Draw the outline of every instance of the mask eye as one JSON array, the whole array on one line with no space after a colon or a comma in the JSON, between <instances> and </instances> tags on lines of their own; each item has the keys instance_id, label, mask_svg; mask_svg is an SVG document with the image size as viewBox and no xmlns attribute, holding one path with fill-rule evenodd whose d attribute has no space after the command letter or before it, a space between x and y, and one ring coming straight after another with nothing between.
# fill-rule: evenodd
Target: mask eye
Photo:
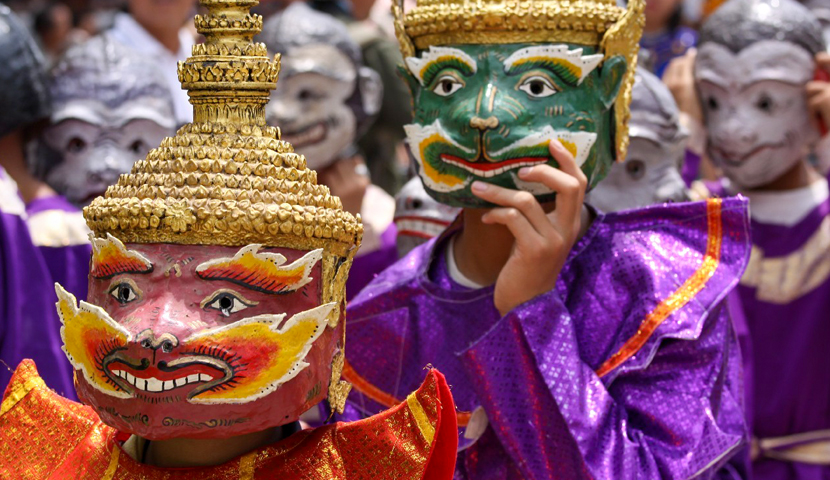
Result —
<instances>
[{"instance_id":1,"label":"mask eye","mask_svg":"<svg viewBox=\"0 0 830 480\"><path fill-rule=\"evenodd\" d=\"M123 282L113 286L108 293L115 298L120 304L125 305L136 300L138 295L134 286L127 282Z\"/></svg>"},{"instance_id":2,"label":"mask eye","mask_svg":"<svg viewBox=\"0 0 830 480\"><path fill-rule=\"evenodd\" d=\"M452 75L444 75L438 79L432 91L436 94L443 97L447 97L453 94L465 85Z\"/></svg>"},{"instance_id":3,"label":"mask eye","mask_svg":"<svg viewBox=\"0 0 830 480\"><path fill-rule=\"evenodd\" d=\"M767 95L763 95L758 99L756 103L756 107L760 110L766 113L772 112L774 105L774 101Z\"/></svg>"},{"instance_id":4,"label":"mask eye","mask_svg":"<svg viewBox=\"0 0 830 480\"><path fill-rule=\"evenodd\" d=\"M141 140L139 139L131 143L129 148L131 152L135 154L140 154L147 150L146 149L145 143Z\"/></svg>"},{"instance_id":5,"label":"mask eye","mask_svg":"<svg viewBox=\"0 0 830 480\"><path fill-rule=\"evenodd\" d=\"M66 147L66 151L70 153L77 153L83 151L87 145L86 141L78 137L72 137L67 143Z\"/></svg>"},{"instance_id":6,"label":"mask eye","mask_svg":"<svg viewBox=\"0 0 830 480\"><path fill-rule=\"evenodd\" d=\"M549 80L541 76L532 76L527 78L519 85L518 89L525 92L529 96L535 98L541 98L548 97L556 93L556 89Z\"/></svg>"},{"instance_id":7,"label":"mask eye","mask_svg":"<svg viewBox=\"0 0 830 480\"><path fill-rule=\"evenodd\" d=\"M644 177L646 172L646 167L643 161L637 160L630 160L625 163L626 173L633 179L638 180Z\"/></svg>"},{"instance_id":8,"label":"mask eye","mask_svg":"<svg viewBox=\"0 0 830 480\"><path fill-rule=\"evenodd\" d=\"M204 303L204 308L218 310L223 316L228 317L233 314L255 305L255 303L249 303L241 299L232 293L226 292L220 292L216 294L209 300Z\"/></svg>"}]
</instances>

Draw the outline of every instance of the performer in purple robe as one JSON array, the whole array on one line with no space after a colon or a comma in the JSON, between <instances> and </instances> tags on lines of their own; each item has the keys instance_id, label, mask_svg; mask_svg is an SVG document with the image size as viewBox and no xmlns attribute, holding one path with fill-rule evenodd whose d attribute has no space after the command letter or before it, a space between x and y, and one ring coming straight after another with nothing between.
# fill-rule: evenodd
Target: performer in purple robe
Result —
<instances>
[{"instance_id":1,"label":"performer in purple robe","mask_svg":"<svg viewBox=\"0 0 830 480\"><path fill-rule=\"evenodd\" d=\"M357 142L370 125L380 106L382 90L379 74L364 65L359 48L344 25L332 16L314 10L302 3L295 3L279 14L271 17L264 26L262 38L270 51L282 55L281 83L267 109L268 123L280 126L282 137L304 153L309 166L318 172L321 183L326 185L341 199L346 210L361 215L365 227L363 243L355 258L347 284L347 297L352 298L379 273L396 261L396 231L393 221L395 206L394 199L379 187L371 183L363 158L357 150Z\"/></svg>"},{"instance_id":2,"label":"performer in purple robe","mask_svg":"<svg viewBox=\"0 0 830 480\"><path fill-rule=\"evenodd\" d=\"M0 363L0 389L4 389L11 376L10 368L25 358L37 358L48 386L74 399L71 368L61 350L60 323L54 308L52 280L40 253L33 244L27 229L25 207L16 183L4 168L0 166ZM39 187L35 181L25 175L24 137L35 123L48 116L50 108L42 59L30 34L13 13L6 6L0 6L0 57L4 66L0 71L0 144L0 164L9 166L21 175L28 194L36 196Z\"/></svg>"},{"instance_id":3,"label":"performer in purple robe","mask_svg":"<svg viewBox=\"0 0 830 480\"><path fill-rule=\"evenodd\" d=\"M348 329L351 337L344 374L356 388L350 399L353 415L367 415L402 397L428 364L445 371L459 408L460 448L456 473L457 479L628 479L740 477L744 472L721 468L747 441L743 412L739 348L723 301L742 275L749 252L747 205L742 198L662 205L606 215L582 204L584 193L602 179L614 158L625 159L629 106L643 3L631 0L626 11L610 3L535 1L532 14L521 4L482 1L467 9L450 2L420 1L411 13L394 9L414 102L414 124L407 127L408 142L428 194L443 203L464 207L458 221L439 237L419 247L375 279L349 306Z\"/></svg>"},{"instance_id":4,"label":"performer in purple robe","mask_svg":"<svg viewBox=\"0 0 830 480\"><path fill-rule=\"evenodd\" d=\"M133 164L166 136L175 133L174 104L164 78L154 61L125 47L104 34L68 50L51 71L49 87L53 104L50 124L37 138L28 162L34 175L54 190L54 194L35 198L27 204L28 220L33 241L41 250L54 280L81 299L86 297L91 249L88 237L89 233L80 210L132 168Z\"/></svg>"},{"instance_id":5,"label":"performer in purple robe","mask_svg":"<svg viewBox=\"0 0 830 480\"><path fill-rule=\"evenodd\" d=\"M830 310L830 218L827 180L810 165L807 154L820 138L809 106L813 98L805 93L807 87L822 87L811 82L817 67L813 57L826 49L820 26L808 9L791 0L731 0L712 15L701 31L701 43L696 60L695 75L708 135L708 154L724 172L728 180L709 187L713 195L745 194L751 201L752 256L738 290L754 348L751 405L753 435L753 478L813 480L830 478L830 391L825 386L830 380L826 354L830 331L827 314Z\"/></svg>"}]
</instances>

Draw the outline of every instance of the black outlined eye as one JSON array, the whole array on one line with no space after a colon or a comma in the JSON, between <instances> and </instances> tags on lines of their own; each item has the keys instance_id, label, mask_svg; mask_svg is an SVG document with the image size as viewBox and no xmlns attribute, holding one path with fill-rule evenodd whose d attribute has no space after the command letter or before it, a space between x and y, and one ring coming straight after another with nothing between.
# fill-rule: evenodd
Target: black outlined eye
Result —
<instances>
[{"instance_id":1,"label":"black outlined eye","mask_svg":"<svg viewBox=\"0 0 830 480\"><path fill-rule=\"evenodd\" d=\"M640 179L644 177L646 172L646 167L644 162L640 160L627 160L625 164L626 171L631 178L636 180Z\"/></svg>"},{"instance_id":2,"label":"black outlined eye","mask_svg":"<svg viewBox=\"0 0 830 480\"><path fill-rule=\"evenodd\" d=\"M438 79L432 91L436 94L443 97L447 97L453 94L463 87L465 85L452 75L444 75Z\"/></svg>"},{"instance_id":3,"label":"black outlined eye","mask_svg":"<svg viewBox=\"0 0 830 480\"><path fill-rule=\"evenodd\" d=\"M72 153L78 153L84 150L87 146L87 142L79 137L72 137L67 143L65 148L67 152Z\"/></svg>"},{"instance_id":4,"label":"black outlined eye","mask_svg":"<svg viewBox=\"0 0 830 480\"><path fill-rule=\"evenodd\" d=\"M125 305L136 300L140 295L135 286L128 282L122 282L110 287L109 294L115 298L120 304Z\"/></svg>"},{"instance_id":5,"label":"black outlined eye","mask_svg":"<svg viewBox=\"0 0 830 480\"><path fill-rule=\"evenodd\" d=\"M553 84L546 78L542 76L532 76L523 80L518 89L525 92L529 97L540 98L548 97L556 93L557 91Z\"/></svg>"},{"instance_id":6,"label":"black outlined eye","mask_svg":"<svg viewBox=\"0 0 830 480\"><path fill-rule=\"evenodd\" d=\"M203 308L218 310L223 316L228 317L233 314L255 305L257 303L245 300L244 300L237 295L227 291L221 291L216 293L209 299L203 303Z\"/></svg>"}]
</instances>

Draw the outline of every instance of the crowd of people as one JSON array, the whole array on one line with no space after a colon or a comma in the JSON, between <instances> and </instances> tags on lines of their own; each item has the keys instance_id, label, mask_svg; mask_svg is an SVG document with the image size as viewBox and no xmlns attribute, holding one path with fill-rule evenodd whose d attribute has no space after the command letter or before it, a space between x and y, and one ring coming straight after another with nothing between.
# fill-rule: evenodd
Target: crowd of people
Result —
<instances>
[{"instance_id":1,"label":"crowd of people","mask_svg":"<svg viewBox=\"0 0 830 480\"><path fill-rule=\"evenodd\" d=\"M498 0L10 0L0 4L0 331L0 478L22 478L589 479L699 478L820 480L830 477L830 366L823 352L830 334L830 78L830 7L819 0L537 0L517 3Z\"/></svg>"}]
</instances>

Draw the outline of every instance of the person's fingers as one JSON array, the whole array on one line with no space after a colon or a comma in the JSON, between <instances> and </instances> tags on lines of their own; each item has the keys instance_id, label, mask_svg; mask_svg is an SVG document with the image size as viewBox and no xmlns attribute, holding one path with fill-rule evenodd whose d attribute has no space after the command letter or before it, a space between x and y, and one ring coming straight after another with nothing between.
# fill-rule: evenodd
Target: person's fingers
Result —
<instances>
[{"instance_id":1,"label":"person's fingers","mask_svg":"<svg viewBox=\"0 0 830 480\"><path fill-rule=\"evenodd\" d=\"M499 206L514 209L522 214L535 231L542 235L547 235L551 232L552 226L542 207L533 195L529 192L504 188L499 186L485 183L480 181L475 181L470 188L473 194L482 199Z\"/></svg>"},{"instance_id":2,"label":"person's fingers","mask_svg":"<svg viewBox=\"0 0 830 480\"><path fill-rule=\"evenodd\" d=\"M500 224L506 226L515 239L517 247L527 254L537 255L546 250L551 246L561 244L561 237L555 230L550 237L542 237L531 224L525 215L517 209L510 207L501 207L490 210L482 216L482 222L486 224Z\"/></svg>"},{"instance_id":3,"label":"person's fingers","mask_svg":"<svg viewBox=\"0 0 830 480\"><path fill-rule=\"evenodd\" d=\"M584 198L584 194L587 186L587 178L578 166L572 154L557 141L551 141L549 146L551 154L559 163L560 170L546 165L541 165L521 169L518 176L525 181L540 183L557 193L555 210L547 216L555 222L554 228L566 228L570 231L578 220ZM578 225L574 230L578 231Z\"/></svg>"},{"instance_id":4,"label":"person's fingers","mask_svg":"<svg viewBox=\"0 0 830 480\"><path fill-rule=\"evenodd\" d=\"M808 96L813 96L821 93L828 89L828 82L818 81L811 81L806 84L805 88L807 92Z\"/></svg>"}]
</instances>

